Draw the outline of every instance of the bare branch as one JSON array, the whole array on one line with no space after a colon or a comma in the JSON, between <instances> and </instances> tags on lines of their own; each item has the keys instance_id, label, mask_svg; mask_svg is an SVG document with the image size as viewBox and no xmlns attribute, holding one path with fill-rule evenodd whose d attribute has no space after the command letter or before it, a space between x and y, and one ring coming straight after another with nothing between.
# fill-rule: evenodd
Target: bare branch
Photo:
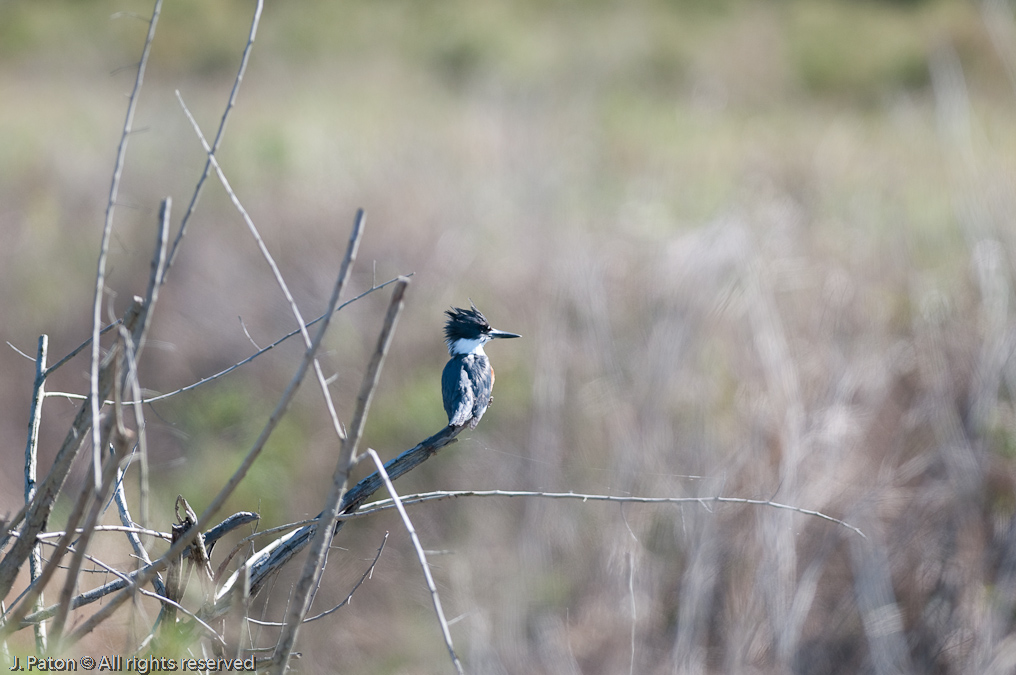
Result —
<instances>
[{"instance_id":1,"label":"bare branch","mask_svg":"<svg viewBox=\"0 0 1016 675\"><path fill-rule=\"evenodd\" d=\"M288 408L323 340L338 301L337 293L333 292L327 315L306 352L288 386L259 436L237 470L200 516L196 525L185 533L165 554L138 575L137 584L142 587L156 574L165 568L173 558L181 554L199 534L199 527L210 520L235 490L259 456L269 438ZM72 644L86 635L116 611L129 598L129 589L125 589L112 598L108 603L85 621L68 637L68 644Z\"/></svg>"},{"instance_id":2,"label":"bare branch","mask_svg":"<svg viewBox=\"0 0 1016 675\"><path fill-rule=\"evenodd\" d=\"M388 540L389 532L386 531L381 544L375 556L367 570L365 571L359 580L352 588L345 599L337 605L316 615L304 619L303 623L309 623L320 619L330 615L350 603L353 596L360 587L373 573L375 567ZM274 627L284 626L285 624L281 622L274 622L257 620L248 617L246 620L259 626Z\"/></svg>"},{"instance_id":3,"label":"bare branch","mask_svg":"<svg viewBox=\"0 0 1016 675\"><path fill-rule=\"evenodd\" d=\"M71 543L76 534L76 528L88 506L96 497L95 490L87 484L82 487L77 500L68 518L67 530L57 543L54 551L39 577L9 613L5 616L0 635L6 635L20 628L22 620L36 604L36 600L50 581L58 568L63 556L72 548ZM111 416L103 423L100 435L100 442L105 442L109 437L112 421ZM27 536L23 531L11 551L11 555L22 545L26 544ZM53 641L58 642L60 638L60 627L56 626L50 635ZM62 598L58 607L65 606ZM31 535L33 544L35 535ZM26 526L31 524L30 520Z\"/></svg>"},{"instance_id":4,"label":"bare branch","mask_svg":"<svg viewBox=\"0 0 1016 675\"><path fill-rule=\"evenodd\" d=\"M356 450L385 357L390 346L396 324L404 304L404 292L410 282L406 277L396 284L374 354L369 364L362 383L350 432L344 439L324 511L319 517L322 528L317 526L301 576L296 585L279 640L271 671L280 675L286 671L299 628L307 614L313 597L313 589L317 588L323 568L324 559L332 538L334 526L346 488L350 469L354 461Z\"/></svg>"},{"instance_id":5,"label":"bare branch","mask_svg":"<svg viewBox=\"0 0 1016 675\"><path fill-rule=\"evenodd\" d=\"M107 595L123 589L142 575L150 572L154 565L147 565L136 571L122 576L122 578L81 594L73 599L71 606L73 610L101 599ZM243 524L257 519L257 515L249 512L240 512L229 517L219 524L205 532L203 536L206 547L210 549L221 536ZM131 531L170 540L171 534L135 527L128 528L120 526L97 526L94 531ZM23 628L30 624L45 620L55 615L58 606L54 605L25 617L16 629ZM63 536L64 532L50 532L38 537L42 539ZM153 576L147 576L143 583L152 581ZM74 531L79 533L83 531L79 528Z\"/></svg>"},{"instance_id":6,"label":"bare branch","mask_svg":"<svg viewBox=\"0 0 1016 675\"><path fill-rule=\"evenodd\" d=\"M250 568L252 594L256 593L269 578L309 544L319 522L320 514L313 522L276 540L249 558L245 565ZM385 468L391 480L395 480L432 457L442 448L454 442L457 436L465 428L448 426L386 463ZM337 521L332 530L333 538L344 523L344 519L359 509L383 484L379 472L375 472L360 481L343 496ZM212 610L213 615L217 616L228 610L230 602L230 591L239 576L235 572L217 592L215 606Z\"/></svg>"},{"instance_id":7,"label":"bare branch","mask_svg":"<svg viewBox=\"0 0 1016 675\"><path fill-rule=\"evenodd\" d=\"M85 402L80 409L56 456L49 472L39 485L35 498L8 523L9 528L15 527L24 520L17 539L0 564L0 598L5 597L10 590L24 560L28 557L36 537L45 527L57 495L62 488L72 463L84 441L93 419L89 402ZM114 365L119 349L115 347L107 354L100 372L98 396L103 400L108 394L113 383ZM127 330L133 330L142 310L140 302L134 302L128 309L123 322ZM6 532L0 543L6 542L8 536Z\"/></svg>"},{"instance_id":8,"label":"bare branch","mask_svg":"<svg viewBox=\"0 0 1016 675\"><path fill-rule=\"evenodd\" d=\"M138 369L137 365L154 314L154 310L164 278L170 217L172 202L171 197L166 197L161 204L159 221L155 246L150 266L151 270L148 287L146 291L144 316L136 340L125 340L125 353L128 367L126 374L133 401L132 407L137 435L137 448L139 459L139 492L140 520L143 525L148 524L149 473L146 426L143 407L140 402L142 391L138 377Z\"/></svg>"},{"instance_id":9,"label":"bare branch","mask_svg":"<svg viewBox=\"0 0 1016 675\"><path fill-rule=\"evenodd\" d=\"M460 675L464 672L461 664L455 652L449 628L424 550L413 525L377 453L372 449L368 447L367 452L374 462L381 477L410 535L428 587L446 646L455 669Z\"/></svg>"},{"instance_id":10,"label":"bare branch","mask_svg":"<svg viewBox=\"0 0 1016 675\"><path fill-rule=\"evenodd\" d=\"M241 82L243 78L258 28L260 18L263 8L263 0L258 0L255 7L247 44L244 50L238 72L236 77L224 112L221 119L216 136L209 151L209 158L206 162L203 172L197 183L186 212L181 221L180 229L175 238L167 260L165 270L166 276L176 257L177 250L185 234L191 216L195 209L205 182L211 171L212 163L212 157L221 144L229 115L235 104Z\"/></svg>"},{"instance_id":11,"label":"bare branch","mask_svg":"<svg viewBox=\"0 0 1016 675\"><path fill-rule=\"evenodd\" d=\"M258 247L269 266L296 320L306 347L311 347L311 339L306 324L293 296L276 262L267 247L252 219L233 190L194 118L177 90L178 100L208 155L209 159L230 199L246 224ZM339 295L347 279L358 248L365 217L364 211L359 209L333 296ZM313 361L314 370L337 435L340 439L344 438L344 433L339 422L325 376L316 357ZM337 301L330 306L337 306Z\"/></svg>"},{"instance_id":12,"label":"bare branch","mask_svg":"<svg viewBox=\"0 0 1016 675\"><path fill-rule=\"evenodd\" d=\"M129 138L132 130L134 115L163 1L156 0L138 68L133 90L131 94L112 179L101 240L93 302L90 373L90 396L93 455L92 459L94 488L98 491L101 484L102 453L98 423L100 407L105 395L100 395L100 345L99 341L107 259L113 224L113 217Z\"/></svg>"},{"instance_id":13,"label":"bare branch","mask_svg":"<svg viewBox=\"0 0 1016 675\"><path fill-rule=\"evenodd\" d=\"M93 529L97 532L126 532L159 538L168 541L170 540L170 534L168 533L141 527L136 525L125 526L107 525L98 525ZM66 531L61 531L57 530L39 534L37 538L40 541L45 541L63 536ZM83 533L83 528L76 528L74 533L79 534Z\"/></svg>"},{"instance_id":14,"label":"bare branch","mask_svg":"<svg viewBox=\"0 0 1016 675\"><path fill-rule=\"evenodd\" d=\"M163 400L194 389L230 373L248 363L289 339L300 334L300 329L295 329L264 348L235 364L219 372L179 389L163 394L143 399L142 403L151 403ZM396 277L376 286L374 286L353 298L342 303L336 307L336 312L372 293L398 281L401 277ZM305 324L308 328L322 321L328 314L323 314ZM76 395L70 395L55 393L51 393L50 396L61 396L76 397ZM405 277L411 277L414 273L408 273ZM133 400L125 403L134 403Z\"/></svg>"},{"instance_id":15,"label":"bare branch","mask_svg":"<svg viewBox=\"0 0 1016 675\"><path fill-rule=\"evenodd\" d=\"M35 359L28 354L21 350L17 348L14 344L9 341L5 341L7 345L18 354L30 361L35 362Z\"/></svg>"},{"instance_id":16,"label":"bare branch","mask_svg":"<svg viewBox=\"0 0 1016 675\"><path fill-rule=\"evenodd\" d=\"M25 452L25 505L30 504L36 493L38 436L41 422L42 408L45 390L46 366L48 351L48 336L44 334L39 337L36 364L36 374L31 405L28 437ZM40 547L37 543L32 549L30 557L30 579L32 583L36 582L41 572L42 560ZM47 630L45 624L38 624L35 629L36 648L41 653L46 650ZM38 609L45 603L41 591L34 605L34 609Z\"/></svg>"},{"instance_id":17,"label":"bare branch","mask_svg":"<svg viewBox=\"0 0 1016 675\"><path fill-rule=\"evenodd\" d=\"M47 378L53 372L65 364L90 345L92 340L90 335L86 340L73 350L47 369L46 374ZM120 325L122 321L120 318L100 329L100 336L105 334ZM83 399L87 397L80 397Z\"/></svg>"},{"instance_id":18,"label":"bare branch","mask_svg":"<svg viewBox=\"0 0 1016 675\"><path fill-rule=\"evenodd\" d=\"M131 441L128 435L133 435L123 426L122 407L118 402L114 407L114 412L109 418L109 430L100 437L104 440L109 438L110 450L103 463L99 488L94 491L84 490L82 494L90 492L88 511L82 526L83 531L76 542L73 555L69 564L60 597L60 605L51 630L53 644L59 645L65 623L70 611L75 589L78 581L79 571L96 525L103 509L106 496L113 486L120 461L129 453ZM131 339L126 330L122 328L121 343L125 352ZM118 384L115 390L118 398L122 387ZM54 557L53 563L59 558Z\"/></svg>"},{"instance_id":19,"label":"bare branch","mask_svg":"<svg viewBox=\"0 0 1016 675\"><path fill-rule=\"evenodd\" d=\"M766 500L718 496L710 497L629 497L597 494L563 493L555 493L527 491L488 490L490 491L437 491L405 496L401 501L406 505L463 497L531 497L551 499L562 499L624 503L663 504L682 504L695 503L707 508L713 503L721 503L771 507L822 519L850 530L863 538L867 538L863 531L847 522L818 511ZM357 517L396 507L391 499L366 504L356 513Z\"/></svg>"},{"instance_id":20,"label":"bare branch","mask_svg":"<svg viewBox=\"0 0 1016 675\"><path fill-rule=\"evenodd\" d=\"M151 564L151 558L138 533L141 528L137 528L130 514L123 485L124 471L118 466L116 483L114 491L114 500L117 507L120 519L124 526L124 531L136 557L145 565ZM160 575L152 579L153 586L160 595L165 595L165 587Z\"/></svg>"}]
</instances>

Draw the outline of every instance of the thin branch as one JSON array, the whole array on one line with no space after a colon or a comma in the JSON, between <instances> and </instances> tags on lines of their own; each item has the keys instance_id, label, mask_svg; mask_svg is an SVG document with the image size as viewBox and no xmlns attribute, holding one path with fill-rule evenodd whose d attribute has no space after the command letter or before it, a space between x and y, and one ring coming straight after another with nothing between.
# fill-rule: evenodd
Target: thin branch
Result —
<instances>
[{"instance_id":1,"label":"thin branch","mask_svg":"<svg viewBox=\"0 0 1016 675\"><path fill-rule=\"evenodd\" d=\"M97 525L93 530L97 532L125 532L155 537L168 541L171 539L171 535L168 533L141 527L135 524L130 526L120 525ZM38 535L37 539L40 541L45 541L63 536L66 531L52 531L44 533ZM74 533L79 534L83 533L83 528L75 528Z\"/></svg>"},{"instance_id":2,"label":"thin branch","mask_svg":"<svg viewBox=\"0 0 1016 675\"><path fill-rule=\"evenodd\" d=\"M102 586L83 593L74 598L71 604L72 609L87 605L128 586L128 582L133 583L144 574L148 574L153 569L154 563L133 572L122 575L123 579L117 579ZM243 524L257 519L257 515L249 512L240 512L231 516L202 535L206 548L210 549L216 541L228 532ZM120 526L97 526L94 531L131 531L150 536L154 536L171 541L171 534L135 527L128 528ZM19 629L50 618L56 614L58 605L54 605L27 616L22 620L21 625L13 629ZM46 539L58 536L63 536L64 532L52 532L40 535L39 539ZM143 578L142 583L150 583L155 575ZM83 531L79 528L74 531L79 533Z\"/></svg>"},{"instance_id":3,"label":"thin branch","mask_svg":"<svg viewBox=\"0 0 1016 675\"><path fill-rule=\"evenodd\" d=\"M210 520L225 503L245 476L262 451L269 438L289 406L313 361L326 332L338 301L337 293L333 292L327 315L300 363L290 382L259 436L237 470L200 516L196 525L190 529L160 558L138 575L137 584L144 587L155 574L167 567L169 562L181 554L199 534L199 527ZM68 638L68 645L81 639L116 611L130 596L129 590L125 589L116 595L102 608L82 623Z\"/></svg>"},{"instance_id":4,"label":"thin branch","mask_svg":"<svg viewBox=\"0 0 1016 675\"><path fill-rule=\"evenodd\" d=\"M847 522L818 511L766 500L718 496L712 497L628 497L598 494L562 493L527 491L488 490L490 491L437 491L406 496L402 498L402 503L406 505L463 497L532 497L552 499L563 499L625 503L666 504L680 504L695 503L707 508L710 504L717 503L737 504L753 506L763 506L786 510L813 517L819 518L851 530L863 538L867 539L863 531ZM391 500L386 499L366 504L355 516L361 516L396 507Z\"/></svg>"},{"instance_id":5,"label":"thin branch","mask_svg":"<svg viewBox=\"0 0 1016 675\"><path fill-rule=\"evenodd\" d=\"M176 257L177 250L185 234L191 216L195 209L204 185L211 171L212 163L212 157L219 147L222 141L227 121L236 101L240 85L244 75L258 28L260 18L263 8L263 0L257 0L247 42L241 59L241 63L215 137L209 152L209 158L199 179L187 210L182 219L179 231L175 238L166 263L166 275Z\"/></svg>"},{"instance_id":6,"label":"thin branch","mask_svg":"<svg viewBox=\"0 0 1016 675\"><path fill-rule=\"evenodd\" d=\"M321 526L316 528L302 573L295 587L270 671L279 675L286 672L299 628L307 614L313 598L313 589L317 588L323 569L323 562L332 538L334 526L346 488L350 469L352 465L372 398L376 389L384 359L390 346L395 327L404 304L404 294L410 279L404 278L396 284L374 354L365 372L349 434L344 437L325 508L320 517Z\"/></svg>"},{"instance_id":7,"label":"thin branch","mask_svg":"<svg viewBox=\"0 0 1016 675\"><path fill-rule=\"evenodd\" d=\"M35 361L35 359L28 354L21 350L17 348L14 344L9 341L5 341L7 345L18 354L30 361Z\"/></svg>"},{"instance_id":8,"label":"thin branch","mask_svg":"<svg viewBox=\"0 0 1016 675\"><path fill-rule=\"evenodd\" d=\"M90 335L86 340L73 350L47 369L45 373L47 377L53 372L65 364L90 345L92 340ZM121 324L122 319L118 319L100 329L100 337Z\"/></svg>"},{"instance_id":9,"label":"thin branch","mask_svg":"<svg viewBox=\"0 0 1016 675\"><path fill-rule=\"evenodd\" d=\"M82 525L82 533L75 544L75 550L67 569L63 587L60 596L60 606L51 629L52 641L56 646L60 644L66 620L69 615L85 553L103 509L106 494L113 488L120 460L127 456L129 449L128 431L124 428L122 416L122 405L116 404L110 419L109 431L100 437L105 441L108 437L110 445L109 451L102 466L99 488L92 493L88 510ZM120 339L125 349L131 338L124 328ZM115 389L118 399L123 377Z\"/></svg>"},{"instance_id":10,"label":"thin branch","mask_svg":"<svg viewBox=\"0 0 1016 675\"><path fill-rule=\"evenodd\" d=\"M404 306L404 293L411 280L403 278L398 281L392 295L377 346L366 370L357 401L349 436L344 441L340 454L339 467L345 464L346 471L356 460L356 450L362 434L369 408L378 384L382 365L390 347L399 316Z\"/></svg>"},{"instance_id":11,"label":"thin branch","mask_svg":"<svg viewBox=\"0 0 1016 675\"><path fill-rule=\"evenodd\" d=\"M124 526L124 531L136 557L145 565L151 564L151 558L138 533L142 528L136 527L129 510L123 485L124 477L124 472L118 465L116 483L114 491L114 498L121 521ZM165 595L165 586L160 576L156 576L152 580L153 586L159 595ZM100 527L96 527L97 532Z\"/></svg>"},{"instance_id":12,"label":"thin branch","mask_svg":"<svg viewBox=\"0 0 1016 675\"><path fill-rule=\"evenodd\" d=\"M320 514L313 522L274 541L249 558L245 565L250 568L251 593L255 594L280 569L287 564L304 548L309 544L316 530L316 525L320 518ZM454 442L464 427L447 427L402 453L385 464L386 471L393 481L412 470L434 455L442 448ZM375 471L346 492L342 499L338 521L332 529L333 538L349 515L356 512L383 484L379 473ZM211 616L218 616L227 611L231 602L230 591L240 573L234 573L222 586L216 594L216 604L211 610Z\"/></svg>"},{"instance_id":13,"label":"thin branch","mask_svg":"<svg viewBox=\"0 0 1016 675\"><path fill-rule=\"evenodd\" d=\"M257 351L261 350L260 346L255 341L250 334L243 320L242 316L238 316L239 323L245 335Z\"/></svg>"},{"instance_id":14,"label":"thin branch","mask_svg":"<svg viewBox=\"0 0 1016 675\"><path fill-rule=\"evenodd\" d=\"M167 248L172 199L167 196L161 201L158 223L156 240L150 265L150 276L145 296L144 305L146 309L143 321L138 330L142 338L136 342L135 349L136 354L139 358L144 346L144 339L152 322L154 307L158 299L160 289L163 284L167 262Z\"/></svg>"},{"instance_id":15,"label":"thin branch","mask_svg":"<svg viewBox=\"0 0 1016 675\"><path fill-rule=\"evenodd\" d=\"M337 307L343 289L349 278L364 231L365 221L365 211L361 208L357 212L347 246L346 252L340 267L339 277L334 287L332 297L329 302L330 313L332 313L331 308ZM314 364L315 369L333 427L339 440L345 442L346 436L338 417L329 388L319 363L315 358ZM298 316L302 325L303 318Z\"/></svg>"},{"instance_id":16,"label":"thin branch","mask_svg":"<svg viewBox=\"0 0 1016 675\"><path fill-rule=\"evenodd\" d=\"M127 373L132 399L140 401L142 392L138 376L137 362L140 358L158 299L160 289L163 283L166 269L168 236L172 201L170 197L165 197L161 205L156 241L150 266L150 277L145 297L145 308L144 319L140 327L137 341L126 340ZM131 403L138 436L139 472L139 504L141 525L147 525L149 516L149 470L146 428L143 405L139 402Z\"/></svg>"},{"instance_id":17,"label":"thin branch","mask_svg":"<svg viewBox=\"0 0 1016 675\"><path fill-rule=\"evenodd\" d=\"M234 623L237 633L235 643L235 658L239 658L242 653L243 640L245 636L252 648L255 644L248 622L250 616L250 599L251 601L250 588L249 569L242 565L241 570L241 582L238 588L239 610L239 617Z\"/></svg>"},{"instance_id":18,"label":"thin branch","mask_svg":"<svg viewBox=\"0 0 1016 675\"><path fill-rule=\"evenodd\" d=\"M359 580L352 588L345 599L337 605L314 616L308 617L303 620L304 624L315 621L330 615L337 611L351 602L354 594L367 579L372 576L375 567L388 540L389 532L386 531L381 544L375 556L367 570L365 571ZM278 627L286 625L281 622L274 622L258 620L249 617L245 620L260 626L271 627Z\"/></svg>"},{"instance_id":19,"label":"thin branch","mask_svg":"<svg viewBox=\"0 0 1016 675\"><path fill-rule=\"evenodd\" d=\"M124 164L127 146L133 126L133 120L163 0L155 0L154 6L133 89L129 99L128 108L119 146L112 179L101 240L93 302L90 371L90 395L93 454L92 458L94 487L97 492L101 484L102 451L98 426L99 412L104 395L100 395L99 377L100 365L100 334L102 307L105 285L105 274L110 241L112 233L114 211Z\"/></svg>"},{"instance_id":20,"label":"thin branch","mask_svg":"<svg viewBox=\"0 0 1016 675\"><path fill-rule=\"evenodd\" d=\"M20 628L23 619L36 604L36 600L50 581L57 570L64 555L71 549L77 526L89 504L96 500L96 492L88 483L82 486L75 504L68 517L67 532L58 540L54 551L39 577L23 596L18 604L5 617L0 635L7 635ZM104 442L108 439L112 425L112 417L105 420L100 431L100 442ZM51 633L51 645L60 641L60 626L55 626ZM25 544L29 537L21 532L11 552L17 551L19 545ZM64 599L62 598L57 608L64 608ZM89 531L85 525L83 533ZM31 536L34 544L34 535Z\"/></svg>"},{"instance_id":21,"label":"thin branch","mask_svg":"<svg viewBox=\"0 0 1016 675\"><path fill-rule=\"evenodd\" d=\"M268 265L295 318L306 347L310 347L312 341L305 322L293 296L276 262L267 247L252 219L236 195L203 135L199 126L177 90L177 98L201 143L208 154L209 159L230 199L243 219ZM333 292L337 299L347 279L358 248L365 217L364 212L361 208L358 212L345 257L342 264L338 281ZM313 361L314 371L337 435L341 440L345 436L335 410L328 385L319 362L315 357ZM338 305L337 301L330 306Z\"/></svg>"},{"instance_id":22,"label":"thin branch","mask_svg":"<svg viewBox=\"0 0 1016 675\"><path fill-rule=\"evenodd\" d=\"M457 673L462 675L464 671L454 649L450 631L425 553L419 538L411 521L377 453L369 447L366 452L374 462L389 494L402 519L405 526L410 535L428 587L431 595L433 606L439 622L445 644Z\"/></svg>"},{"instance_id":23,"label":"thin branch","mask_svg":"<svg viewBox=\"0 0 1016 675\"><path fill-rule=\"evenodd\" d=\"M74 459L82 445L92 422L91 407L87 401L82 405L55 458L49 472L40 484L32 503L21 510L8 524L8 528L16 527L24 521L17 539L0 564L0 598L4 598L10 590L24 560L28 557L37 536L45 528L56 497L62 488ZM104 360L99 379L99 397L104 399L112 387L114 366L120 347L114 346ZM140 303L134 301L127 311L123 322L129 331L135 326L142 310ZM6 542L9 535L5 533L0 545Z\"/></svg>"},{"instance_id":24,"label":"thin branch","mask_svg":"<svg viewBox=\"0 0 1016 675\"><path fill-rule=\"evenodd\" d=\"M203 378L198 381L167 393L137 400L124 401L124 405L132 405L138 402L147 404L157 402L192 390L226 375L238 369L279 345L287 340L300 334L300 329L295 329L248 357L212 375ZM402 277L409 278L416 274L411 272L388 280L378 285L373 286L354 297L338 305L336 312L376 291L380 290L399 281ZM64 392L46 392L45 397L56 397L74 400L86 400L88 396ZM90 338L69 355L63 358L60 363L65 362L82 350L90 343ZM325 318L327 314L323 314L305 324L308 328L320 322ZM103 329L104 333L120 324L119 320ZM47 376L54 370L55 366L46 370ZM113 402L106 400L107 405Z\"/></svg>"},{"instance_id":25,"label":"thin branch","mask_svg":"<svg viewBox=\"0 0 1016 675\"><path fill-rule=\"evenodd\" d=\"M36 364L36 374L31 405L28 436L25 453L25 505L30 504L36 493L38 436L40 427L45 390L46 366L48 351L48 336L44 334L39 337ZM30 566L30 579L32 583L36 582L41 572L42 564L41 547L37 543L32 549L29 560ZM41 653L46 652L47 632L46 624L40 624L35 627L35 639L37 651ZM41 591L33 608L37 610L43 606L44 600Z\"/></svg>"},{"instance_id":26,"label":"thin branch","mask_svg":"<svg viewBox=\"0 0 1016 675\"><path fill-rule=\"evenodd\" d=\"M151 403L163 400L192 390L219 378L243 366L287 340L300 334L300 329L295 329L264 348L235 364L219 372L201 379L196 382L171 392L143 399L143 403ZM372 293L398 281L401 277L396 277L376 286L374 286L353 298L342 303L336 307L336 312ZM323 314L305 324L308 328L318 323L326 318L327 314ZM51 393L50 396L63 396L73 397L76 395L70 395L55 393ZM411 277L414 273L408 273L405 277ZM133 400L124 403L134 404Z\"/></svg>"}]
</instances>

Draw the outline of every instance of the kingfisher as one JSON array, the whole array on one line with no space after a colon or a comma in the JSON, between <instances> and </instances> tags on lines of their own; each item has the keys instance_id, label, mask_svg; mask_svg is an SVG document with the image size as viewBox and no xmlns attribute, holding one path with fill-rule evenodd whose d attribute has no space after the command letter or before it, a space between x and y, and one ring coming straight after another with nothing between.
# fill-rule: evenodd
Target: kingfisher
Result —
<instances>
[{"instance_id":1,"label":"kingfisher","mask_svg":"<svg viewBox=\"0 0 1016 675\"><path fill-rule=\"evenodd\" d=\"M470 300L470 309L452 308L445 312L448 318L445 328L445 340L451 357L442 373L442 391L444 408L449 418L449 427L461 427L468 424L471 430L476 427L492 400L492 390L495 378L493 368L483 349L483 345L493 339L522 337L520 335L492 328L484 316Z\"/></svg>"}]
</instances>

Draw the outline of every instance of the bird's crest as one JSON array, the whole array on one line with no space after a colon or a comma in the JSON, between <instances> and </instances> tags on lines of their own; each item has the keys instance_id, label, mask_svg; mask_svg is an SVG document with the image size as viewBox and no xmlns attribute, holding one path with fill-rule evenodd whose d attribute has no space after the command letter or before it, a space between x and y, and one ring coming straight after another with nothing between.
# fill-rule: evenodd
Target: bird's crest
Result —
<instances>
[{"instance_id":1,"label":"bird's crest","mask_svg":"<svg viewBox=\"0 0 1016 675\"><path fill-rule=\"evenodd\" d=\"M445 341L449 346L458 339L474 339L491 330L491 326L483 315L470 300L470 309L457 308L453 307L445 312L448 318L445 328Z\"/></svg>"}]
</instances>

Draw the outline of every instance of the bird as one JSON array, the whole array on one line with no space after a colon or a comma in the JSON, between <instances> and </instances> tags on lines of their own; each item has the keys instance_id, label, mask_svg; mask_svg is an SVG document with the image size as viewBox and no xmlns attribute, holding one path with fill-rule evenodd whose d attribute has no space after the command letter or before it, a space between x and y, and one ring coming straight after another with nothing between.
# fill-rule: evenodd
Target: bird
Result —
<instances>
[{"instance_id":1,"label":"bird","mask_svg":"<svg viewBox=\"0 0 1016 675\"><path fill-rule=\"evenodd\" d=\"M442 373L442 396L449 427L462 427L468 424L474 430L492 401L492 390L495 378L492 366L483 349L484 344L493 339L520 338L517 334L494 329L470 299L470 309L452 308L446 311L447 321L444 331L450 358Z\"/></svg>"}]
</instances>

